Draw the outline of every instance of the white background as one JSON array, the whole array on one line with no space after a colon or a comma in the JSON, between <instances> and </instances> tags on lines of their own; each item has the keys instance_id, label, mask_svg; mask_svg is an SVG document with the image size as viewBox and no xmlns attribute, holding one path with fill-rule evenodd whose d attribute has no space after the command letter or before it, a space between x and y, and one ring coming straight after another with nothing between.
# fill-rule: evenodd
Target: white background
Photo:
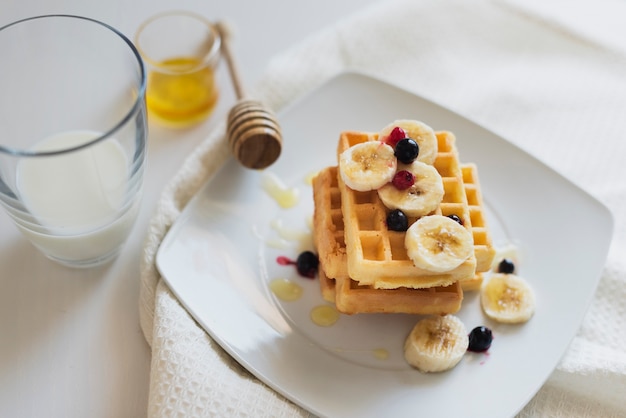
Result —
<instances>
[{"instance_id":1,"label":"white background","mask_svg":"<svg viewBox=\"0 0 626 418\"><path fill-rule=\"evenodd\" d=\"M151 124L144 197L139 218L121 256L109 265L91 270L75 270L57 265L45 258L21 236L4 212L0 212L0 417L141 417L146 415L149 388L150 350L140 329L138 316L139 278L139 262L146 229L163 187L176 172L183 160L200 141L207 136L234 102L234 94L223 62L219 72L222 94L217 111L209 121L188 130L168 130ZM131 38L142 20L162 10L181 9L196 11L213 20L223 18L235 27L234 48L246 86L253 87L271 57L317 31L371 4L373 0L332 0L300 1L278 0L165 1L9 0L0 0L0 27L20 18L52 13L67 13L96 18L117 28Z\"/></svg>"}]
</instances>

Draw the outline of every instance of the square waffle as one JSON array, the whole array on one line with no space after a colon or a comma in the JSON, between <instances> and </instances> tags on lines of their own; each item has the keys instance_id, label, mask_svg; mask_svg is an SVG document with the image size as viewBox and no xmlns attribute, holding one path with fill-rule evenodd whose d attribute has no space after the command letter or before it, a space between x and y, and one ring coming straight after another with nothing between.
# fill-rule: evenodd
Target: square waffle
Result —
<instances>
[{"instance_id":1,"label":"square waffle","mask_svg":"<svg viewBox=\"0 0 626 418\"><path fill-rule=\"evenodd\" d=\"M394 289L377 289L370 285L363 285L348 276L346 247L344 233L344 219L337 167L326 167L313 179L313 190L315 207L314 218L314 240L320 259L320 270L319 275L321 292L324 299L335 304L341 312L349 314L368 312L397 312L421 314L441 314L458 312L463 298L463 291L475 290L481 287L484 272L489 271L495 252L487 224L477 169L474 164L463 164L459 166L462 177L462 192L465 198L468 211L463 218L464 224L469 226L473 237L476 262L476 274L471 278L445 286L437 286L421 289L414 289L402 287ZM447 133L437 133L440 146L439 164L438 169L454 166L443 157L458 161L458 157L453 145L454 138ZM449 198L445 210L443 204L437 212L444 214L456 213L459 217L458 204L463 201L455 195L455 199ZM353 133L353 143L376 139L376 135L364 133ZM454 181L448 180L447 193L458 192L450 184L457 185ZM338 151L345 148L346 143L339 143ZM446 151L455 155L445 155Z\"/></svg>"},{"instance_id":2,"label":"square waffle","mask_svg":"<svg viewBox=\"0 0 626 418\"><path fill-rule=\"evenodd\" d=\"M404 244L405 233L387 230L386 221L387 209L381 201L376 191L358 192L347 187L338 174L337 182L340 191L347 252L347 275L362 285L368 285L383 289L405 288L424 288L449 285L457 281L473 280L476 274L477 261L474 254L456 268L445 273L436 273L418 268L407 255ZM463 225L471 233L471 215L463 183L463 177L453 134L445 131L436 133L438 144L438 153L434 165L443 179L444 195L441 203L433 214L448 215L456 214L462 221ZM376 134L349 131L341 133L337 150L338 154L353 145L378 138ZM409 218L409 224L417 220Z\"/></svg>"},{"instance_id":3,"label":"square waffle","mask_svg":"<svg viewBox=\"0 0 626 418\"><path fill-rule=\"evenodd\" d=\"M320 281L323 290L326 286L327 291L322 293L324 298L330 302L334 302L338 311L346 314L367 313L396 313L445 315L456 313L460 309L463 298L463 292L459 281L445 287L441 286L422 289L405 288L387 289L376 289L371 286L363 285L347 277L332 280L327 278L320 269ZM330 298L334 293L334 299Z\"/></svg>"},{"instance_id":4,"label":"square waffle","mask_svg":"<svg viewBox=\"0 0 626 418\"><path fill-rule=\"evenodd\" d=\"M372 286L362 285L347 276L347 261L340 196L337 181L337 166L324 168L313 180L313 190L315 206L314 215L314 240L320 261L319 278L322 297L328 302L335 303L338 310L343 313L350 314L372 312L424 314L437 314L456 313L460 308L464 294L458 281L446 287L433 287L426 289L397 288L393 289L376 289ZM329 270L338 274L329 277Z\"/></svg>"}]
</instances>

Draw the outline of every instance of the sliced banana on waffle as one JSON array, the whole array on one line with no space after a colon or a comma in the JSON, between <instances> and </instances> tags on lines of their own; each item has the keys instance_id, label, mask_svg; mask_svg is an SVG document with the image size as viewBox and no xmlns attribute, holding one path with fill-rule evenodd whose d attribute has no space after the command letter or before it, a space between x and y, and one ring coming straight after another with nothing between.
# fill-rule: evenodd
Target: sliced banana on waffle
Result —
<instances>
[{"instance_id":1,"label":"sliced banana on waffle","mask_svg":"<svg viewBox=\"0 0 626 418\"><path fill-rule=\"evenodd\" d=\"M394 150L391 146L379 141L369 141L354 145L342 152L339 157L339 169L341 177L345 184L350 188L357 191L366 191L378 189L392 180L397 168L397 160L394 154Z\"/></svg>"},{"instance_id":2,"label":"sliced banana on waffle","mask_svg":"<svg viewBox=\"0 0 626 418\"><path fill-rule=\"evenodd\" d=\"M533 290L526 280L521 277L514 274L494 273L482 286L480 294L481 305L483 310L487 316L496 321L503 323L523 323L529 320L535 312L535 299Z\"/></svg>"},{"instance_id":3,"label":"sliced banana on waffle","mask_svg":"<svg viewBox=\"0 0 626 418\"><path fill-rule=\"evenodd\" d=\"M378 190L379 197L385 206L390 209L400 209L408 216L418 217L430 214L437 209L441 202L444 195L444 191L443 182L441 176L436 169L432 166L419 161L415 161L409 165L400 165L399 170L405 170L413 174L414 178L414 184L407 189L401 190L389 182Z\"/></svg>"},{"instance_id":4,"label":"sliced banana on waffle","mask_svg":"<svg viewBox=\"0 0 626 418\"><path fill-rule=\"evenodd\" d=\"M439 372L451 369L458 364L467 350L469 342L468 334L464 325L460 319L453 315L427 317L416 324L405 341L404 348L404 355L407 362L414 367L423 372Z\"/></svg>"},{"instance_id":5,"label":"sliced banana on waffle","mask_svg":"<svg viewBox=\"0 0 626 418\"><path fill-rule=\"evenodd\" d=\"M459 266L473 254L473 238L470 232L457 222L444 215L429 215L419 219L410 226L406 232L405 243L407 254L416 267L433 272L449 272Z\"/></svg>"},{"instance_id":6,"label":"sliced banana on waffle","mask_svg":"<svg viewBox=\"0 0 626 418\"><path fill-rule=\"evenodd\" d=\"M428 125L420 121L407 119L400 119L391 123L382 129L379 133L379 140L385 141L396 126L404 130L408 137L416 141L419 147L419 152L417 160L431 165L434 163L438 152L438 142L434 130Z\"/></svg>"}]
</instances>

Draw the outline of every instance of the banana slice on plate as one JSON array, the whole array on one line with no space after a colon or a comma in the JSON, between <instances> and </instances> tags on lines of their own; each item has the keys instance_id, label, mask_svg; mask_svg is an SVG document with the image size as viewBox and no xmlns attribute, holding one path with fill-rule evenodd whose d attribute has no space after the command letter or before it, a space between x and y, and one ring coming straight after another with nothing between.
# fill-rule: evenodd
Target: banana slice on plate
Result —
<instances>
[{"instance_id":1,"label":"banana slice on plate","mask_svg":"<svg viewBox=\"0 0 626 418\"><path fill-rule=\"evenodd\" d=\"M519 276L514 274L494 273L482 286L480 294L481 306L486 315L497 322L506 323L523 323L528 321L534 313L535 309L535 296L532 288L526 280Z\"/></svg>"},{"instance_id":2,"label":"banana slice on plate","mask_svg":"<svg viewBox=\"0 0 626 418\"><path fill-rule=\"evenodd\" d=\"M465 326L459 318L453 315L427 317L416 324L405 341L404 348L404 355L407 362L414 367L423 372L439 372L451 369L458 364L467 350L469 343L468 335Z\"/></svg>"},{"instance_id":3,"label":"banana slice on plate","mask_svg":"<svg viewBox=\"0 0 626 418\"><path fill-rule=\"evenodd\" d=\"M378 190L379 197L385 206L390 209L401 209L406 215L418 217L426 215L437 209L441 202L444 194L443 180L437 170L432 166L419 161L415 161L409 165L404 165L400 164L398 168L398 173L406 171L412 174L414 179L413 184L402 190L392 183L387 183Z\"/></svg>"},{"instance_id":4,"label":"banana slice on plate","mask_svg":"<svg viewBox=\"0 0 626 418\"><path fill-rule=\"evenodd\" d=\"M440 215L429 215L419 219L408 228L405 238L405 247L408 255L416 267L433 272L446 272L454 269L459 266L474 253L473 238L470 232L457 222L446 216Z\"/></svg>"},{"instance_id":5,"label":"banana slice on plate","mask_svg":"<svg viewBox=\"0 0 626 418\"><path fill-rule=\"evenodd\" d=\"M438 151L438 142L434 130L428 125L420 121L407 119L400 119L391 123L382 129L379 133L379 140L386 141L389 137L392 131L397 127L402 129L406 134L406 136L416 141L419 148L419 152L417 160L430 165L434 164Z\"/></svg>"},{"instance_id":6,"label":"banana slice on plate","mask_svg":"<svg viewBox=\"0 0 626 418\"><path fill-rule=\"evenodd\" d=\"M395 174L397 166L397 160L394 154L394 150L391 146L379 141L369 141L354 145L341 153L339 157L339 168L341 177L345 184L350 188L357 191L367 191L377 189L390 182Z\"/></svg>"}]
</instances>

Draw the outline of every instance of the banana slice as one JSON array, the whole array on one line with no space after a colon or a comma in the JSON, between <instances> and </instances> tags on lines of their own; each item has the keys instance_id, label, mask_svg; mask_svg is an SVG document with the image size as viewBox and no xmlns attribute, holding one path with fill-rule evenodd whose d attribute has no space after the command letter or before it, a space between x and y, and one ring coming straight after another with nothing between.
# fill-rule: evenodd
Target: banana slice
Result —
<instances>
[{"instance_id":1,"label":"banana slice","mask_svg":"<svg viewBox=\"0 0 626 418\"><path fill-rule=\"evenodd\" d=\"M535 312L535 298L533 290L526 280L514 274L495 273L482 285L480 297L482 309L489 318L502 323L523 323L529 320Z\"/></svg>"},{"instance_id":2,"label":"banana slice","mask_svg":"<svg viewBox=\"0 0 626 418\"><path fill-rule=\"evenodd\" d=\"M358 191L365 191L377 189L391 181L396 171L397 165L397 160L394 154L394 150L391 146L379 141L369 141L354 145L341 153L339 157L339 168L342 179L347 186L352 189Z\"/></svg>"},{"instance_id":3,"label":"banana slice","mask_svg":"<svg viewBox=\"0 0 626 418\"><path fill-rule=\"evenodd\" d=\"M405 247L408 255L416 267L433 272L446 272L454 269L459 266L473 254L473 237L467 229L448 217L441 215L431 215L420 218L408 228L405 238Z\"/></svg>"},{"instance_id":4,"label":"banana slice","mask_svg":"<svg viewBox=\"0 0 626 418\"><path fill-rule=\"evenodd\" d=\"M401 119L393 122L382 129L379 133L379 140L384 141L387 139L395 127L400 127L406 132L407 136L411 138L417 142L419 147L419 152L417 160L425 163L431 165L434 163L438 152L438 142L434 130L428 125L420 121L405 119Z\"/></svg>"},{"instance_id":5,"label":"banana slice","mask_svg":"<svg viewBox=\"0 0 626 418\"><path fill-rule=\"evenodd\" d=\"M407 362L414 367L423 372L439 372L451 369L458 364L467 350L469 343L468 334L464 325L460 319L453 315L427 317L416 324L405 341L404 348L404 355Z\"/></svg>"},{"instance_id":6,"label":"banana slice","mask_svg":"<svg viewBox=\"0 0 626 418\"><path fill-rule=\"evenodd\" d=\"M444 195L443 181L437 170L432 166L419 161L415 161L409 165L399 165L398 170L405 170L411 172L415 178L414 184L405 190L400 190L391 183L386 184L378 190L379 197L385 206L390 209L401 209L406 215L418 217L427 215L437 209L441 202Z\"/></svg>"}]
</instances>

